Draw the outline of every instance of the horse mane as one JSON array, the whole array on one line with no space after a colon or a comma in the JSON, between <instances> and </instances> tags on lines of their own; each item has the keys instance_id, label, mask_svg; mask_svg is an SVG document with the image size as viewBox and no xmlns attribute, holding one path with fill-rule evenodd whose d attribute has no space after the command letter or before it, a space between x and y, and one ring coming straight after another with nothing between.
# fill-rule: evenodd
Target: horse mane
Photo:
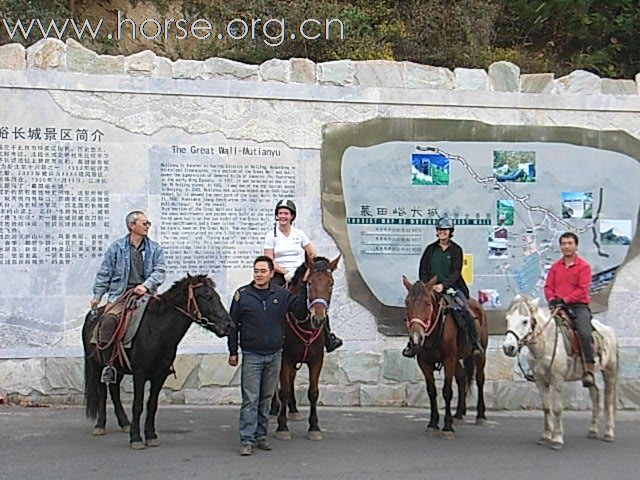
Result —
<instances>
[{"instance_id":1,"label":"horse mane","mask_svg":"<svg viewBox=\"0 0 640 480\"><path fill-rule=\"evenodd\" d=\"M545 325L551 318L544 315L544 310L537 305L535 303L537 299L533 299L526 295L516 295L513 299L506 311L506 317L516 312L523 316L530 316L536 320L537 320L540 325Z\"/></svg>"},{"instance_id":2,"label":"horse mane","mask_svg":"<svg viewBox=\"0 0 640 480\"><path fill-rule=\"evenodd\" d=\"M325 271L329 269L330 269L330 260L325 257L320 256L316 256L313 261L311 269L311 272Z\"/></svg>"},{"instance_id":3,"label":"horse mane","mask_svg":"<svg viewBox=\"0 0 640 480\"><path fill-rule=\"evenodd\" d=\"M423 282L419 280L418 280L412 285L410 293L414 302L416 302L422 294L425 286Z\"/></svg>"}]
</instances>

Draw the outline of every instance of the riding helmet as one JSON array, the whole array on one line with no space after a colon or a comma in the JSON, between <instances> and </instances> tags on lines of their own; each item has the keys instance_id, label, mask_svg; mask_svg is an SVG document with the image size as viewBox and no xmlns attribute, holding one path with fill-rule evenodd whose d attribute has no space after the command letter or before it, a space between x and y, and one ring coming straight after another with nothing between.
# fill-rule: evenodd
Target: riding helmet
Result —
<instances>
[{"instance_id":1,"label":"riding helmet","mask_svg":"<svg viewBox=\"0 0 640 480\"><path fill-rule=\"evenodd\" d=\"M278 212L281 208L285 208L287 209L291 212L292 216L291 222L292 220L292 222L296 219L297 211L296 206L292 200L286 199L287 200L282 200L278 202L275 208L275 215L277 219L277 216Z\"/></svg>"}]
</instances>

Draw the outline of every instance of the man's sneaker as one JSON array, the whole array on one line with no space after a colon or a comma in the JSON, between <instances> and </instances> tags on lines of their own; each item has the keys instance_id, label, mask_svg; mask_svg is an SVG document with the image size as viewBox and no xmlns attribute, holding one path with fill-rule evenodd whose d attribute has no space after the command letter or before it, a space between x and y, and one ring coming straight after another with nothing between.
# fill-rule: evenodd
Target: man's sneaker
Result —
<instances>
[{"instance_id":1,"label":"man's sneaker","mask_svg":"<svg viewBox=\"0 0 640 480\"><path fill-rule=\"evenodd\" d=\"M117 373L116 369L112 366L105 366L102 372L101 377L101 383L109 384L112 383L116 383Z\"/></svg>"},{"instance_id":2,"label":"man's sneaker","mask_svg":"<svg viewBox=\"0 0 640 480\"><path fill-rule=\"evenodd\" d=\"M270 443L266 438L261 438L263 439L258 440L256 445L259 449L268 451L272 450L272 447Z\"/></svg>"},{"instance_id":3,"label":"man's sneaker","mask_svg":"<svg viewBox=\"0 0 640 480\"><path fill-rule=\"evenodd\" d=\"M253 448L251 444L243 444L240 449L240 455L243 456L248 456L252 455L253 452Z\"/></svg>"},{"instance_id":4,"label":"man's sneaker","mask_svg":"<svg viewBox=\"0 0 640 480\"><path fill-rule=\"evenodd\" d=\"M325 344L326 349L327 353L329 353L335 350L343 345L343 341L333 333L330 333L327 337Z\"/></svg>"},{"instance_id":5,"label":"man's sneaker","mask_svg":"<svg viewBox=\"0 0 640 480\"><path fill-rule=\"evenodd\" d=\"M412 358L416 356L416 352L413 348L409 342L406 347L403 349L402 354L403 356L408 358Z\"/></svg>"}]
</instances>

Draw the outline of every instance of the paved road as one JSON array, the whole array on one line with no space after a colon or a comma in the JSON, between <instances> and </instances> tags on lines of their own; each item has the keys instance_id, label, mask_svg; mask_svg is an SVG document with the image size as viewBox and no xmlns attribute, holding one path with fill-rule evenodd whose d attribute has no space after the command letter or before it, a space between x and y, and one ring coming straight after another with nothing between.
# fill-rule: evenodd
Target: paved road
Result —
<instances>
[{"instance_id":1,"label":"paved road","mask_svg":"<svg viewBox=\"0 0 640 480\"><path fill-rule=\"evenodd\" d=\"M488 412L488 426L465 425L457 428L455 440L444 440L425 433L426 411L417 409L320 408L320 421L326 437L321 443L306 440L306 421L289 424L294 437L289 443L272 439L274 450L270 452L259 451L247 458L238 456L237 407L188 407L160 406L157 425L162 446L142 451L128 449L128 436L118 431L113 415L108 420L108 434L103 437L92 437L92 423L85 419L81 408L30 408L0 405L0 479L67 479L98 480L110 478L123 479L336 479L499 479L503 478L544 480L561 479L602 479L619 480L640 478L640 412L619 412L615 445L585 438L590 419L587 412L568 412L565 419L566 445L563 451L555 452L535 444L542 424L539 412Z\"/></svg>"}]
</instances>

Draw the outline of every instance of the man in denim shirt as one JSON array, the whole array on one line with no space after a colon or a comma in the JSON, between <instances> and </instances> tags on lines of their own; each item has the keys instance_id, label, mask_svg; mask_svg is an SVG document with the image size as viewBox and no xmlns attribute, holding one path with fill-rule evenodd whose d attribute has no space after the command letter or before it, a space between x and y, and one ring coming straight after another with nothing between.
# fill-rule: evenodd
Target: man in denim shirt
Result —
<instances>
[{"instance_id":1,"label":"man in denim shirt","mask_svg":"<svg viewBox=\"0 0 640 480\"><path fill-rule=\"evenodd\" d=\"M228 346L230 354L228 362L232 366L238 366L238 335L243 356L241 370L241 388L243 401L240 412L239 426L242 445L240 454L244 456L252 455L254 445L263 450L272 450L267 438L269 406L278 382L284 342L286 313L291 312L297 318L305 318L307 314L306 301L306 289L303 288L298 296L271 282L274 274L274 262L269 256L259 256L254 261L253 282L236 290L230 310L230 314L236 327L228 337Z\"/></svg>"},{"instance_id":2,"label":"man in denim shirt","mask_svg":"<svg viewBox=\"0 0 640 480\"><path fill-rule=\"evenodd\" d=\"M128 290L133 289L133 293L138 296L155 293L165 278L166 263L163 251L159 244L148 238L148 234L151 223L142 211L132 211L126 217L126 223L129 233L111 244L108 248L96 276L93 291L93 298L90 303L91 308L95 309L106 293L108 302L107 307L100 320L98 331L98 342L105 345L113 336L119 320L126 306L123 302L114 303ZM105 364L101 379L102 383L113 383L116 379L116 372L110 362L112 347L102 351Z\"/></svg>"}]
</instances>

